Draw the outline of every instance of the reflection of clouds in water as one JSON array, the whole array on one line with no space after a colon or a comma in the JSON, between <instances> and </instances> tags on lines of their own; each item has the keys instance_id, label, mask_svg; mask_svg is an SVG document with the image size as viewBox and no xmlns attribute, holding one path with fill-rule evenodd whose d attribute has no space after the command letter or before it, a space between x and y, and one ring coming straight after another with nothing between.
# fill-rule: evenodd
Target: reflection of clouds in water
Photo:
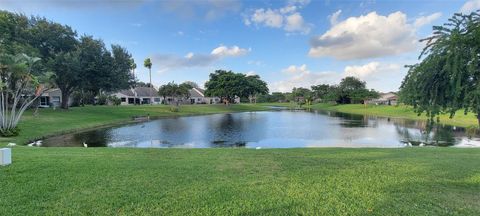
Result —
<instances>
[{"instance_id":1,"label":"reflection of clouds in water","mask_svg":"<svg viewBox=\"0 0 480 216\"><path fill-rule=\"evenodd\" d=\"M80 146L85 139L89 145L95 143L99 146L124 147L169 148L173 147L182 148L238 147L287 148L300 147L403 147L402 141L410 142L414 145L424 142L428 144L447 145L457 142L461 146L479 146L479 140L467 140L464 129L439 126L434 128L430 133L424 133L427 127L425 122L392 118L344 114L331 112L279 111L269 112L252 112L185 117L163 119L111 128L97 130L58 137L45 140L44 145L51 145L61 146L68 142L70 146Z\"/></svg>"}]
</instances>

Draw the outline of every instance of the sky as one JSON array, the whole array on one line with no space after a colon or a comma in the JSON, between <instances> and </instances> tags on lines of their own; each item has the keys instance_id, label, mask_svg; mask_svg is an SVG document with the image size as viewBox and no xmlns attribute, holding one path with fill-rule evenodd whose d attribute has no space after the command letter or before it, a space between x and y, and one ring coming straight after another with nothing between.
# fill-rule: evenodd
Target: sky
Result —
<instances>
[{"instance_id":1,"label":"sky","mask_svg":"<svg viewBox=\"0 0 480 216\"><path fill-rule=\"evenodd\" d=\"M148 82L148 69L142 66L145 58L152 58L152 83L157 86L171 82L193 81L202 86L214 71L220 69L241 73L258 75L267 82L270 92L288 92L294 87L309 87L313 85L338 83L343 77L354 76L367 82L367 87L383 92L397 91L408 70L403 66L417 63L419 54L424 45L418 40L432 35L432 25L442 25L456 12L468 13L480 9L480 0L292 0L250 0L246 1L234 0L102 0L0 0L0 9L30 15L40 16L72 27L80 35L92 35L103 40L107 46L118 44L128 49L137 64L135 75L141 81Z\"/></svg>"}]
</instances>

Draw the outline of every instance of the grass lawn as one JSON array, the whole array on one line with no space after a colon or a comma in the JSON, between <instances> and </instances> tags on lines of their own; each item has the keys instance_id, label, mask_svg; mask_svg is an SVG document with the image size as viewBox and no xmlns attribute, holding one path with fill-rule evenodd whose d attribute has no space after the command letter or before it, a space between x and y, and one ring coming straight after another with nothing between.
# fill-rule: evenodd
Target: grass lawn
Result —
<instances>
[{"instance_id":1,"label":"grass lawn","mask_svg":"<svg viewBox=\"0 0 480 216\"><path fill-rule=\"evenodd\" d=\"M480 149L434 148L379 149L334 149L326 148L304 149L155 149L101 148L39 148L17 147L13 149L13 165L0 168L0 215L480 215Z\"/></svg>"},{"instance_id":2,"label":"grass lawn","mask_svg":"<svg viewBox=\"0 0 480 216\"><path fill-rule=\"evenodd\" d=\"M371 115L389 117L394 117L417 120L426 120L427 118L425 115L419 116L414 112L412 107L408 106L401 105L397 106L375 105L351 104L340 105L328 104L319 103L311 105L310 108L314 109L347 113L367 115ZM476 116L472 113L464 115L463 111L458 111L454 117L450 120L449 115L441 115L440 119L440 123L450 125L465 127L478 127L478 122Z\"/></svg>"},{"instance_id":3,"label":"grass lawn","mask_svg":"<svg viewBox=\"0 0 480 216\"><path fill-rule=\"evenodd\" d=\"M13 148L13 164L0 168L0 215L480 215L480 149L440 148L369 149L316 148L282 149L152 149L117 148L43 148L18 146ZM112 107L104 106L73 108L68 111L45 109L37 117L28 112L23 118L20 137L0 140L2 144L13 141L19 143L46 135L130 121L132 116L149 114L153 117L164 117L259 110L266 110L266 104L252 105L234 105L227 107L222 105L184 106L177 112L171 112L169 106L128 106ZM394 107L368 107L369 115L390 110L392 117L397 114ZM335 106L335 111L348 112L358 112L359 107ZM410 118L411 114L406 110L404 116Z\"/></svg>"},{"instance_id":4,"label":"grass lawn","mask_svg":"<svg viewBox=\"0 0 480 216\"><path fill-rule=\"evenodd\" d=\"M265 106L242 104L229 106L219 105L187 105L181 106L179 112L174 112L170 111L171 106L159 105L125 106L97 106L75 107L66 110L40 109L38 116L33 116L31 110L27 111L20 122L19 127L21 131L20 136L12 138L0 138L0 146L4 145L9 142L13 142L19 144L24 144L28 141L41 138L45 136L68 132L106 125L116 124L131 121L133 116L143 116L148 114L152 117L165 117L208 114L219 113L268 110Z\"/></svg>"}]
</instances>

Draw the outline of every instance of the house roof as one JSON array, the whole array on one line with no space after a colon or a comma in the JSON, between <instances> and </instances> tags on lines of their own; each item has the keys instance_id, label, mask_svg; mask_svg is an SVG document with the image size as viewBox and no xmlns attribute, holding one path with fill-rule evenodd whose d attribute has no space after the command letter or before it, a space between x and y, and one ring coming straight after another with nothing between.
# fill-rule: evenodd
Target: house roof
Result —
<instances>
[{"instance_id":1,"label":"house roof","mask_svg":"<svg viewBox=\"0 0 480 216\"><path fill-rule=\"evenodd\" d=\"M145 87L137 87L134 89L128 89L117 92L126 96L133 97L135 96L135 92L137 97L153 97L158 96L157 90L155 88Z\"/></svg>"},{"instance_id":2,"label":"house roof","mask_svg":"<svg viewBox=\"0 0 480 216\"><path fill-rule=\"evenodd\" d=\"M204 90L199 88L193 88L189 90L190 97L205 97L204 92Z\"/></svg>"}]
</instances>

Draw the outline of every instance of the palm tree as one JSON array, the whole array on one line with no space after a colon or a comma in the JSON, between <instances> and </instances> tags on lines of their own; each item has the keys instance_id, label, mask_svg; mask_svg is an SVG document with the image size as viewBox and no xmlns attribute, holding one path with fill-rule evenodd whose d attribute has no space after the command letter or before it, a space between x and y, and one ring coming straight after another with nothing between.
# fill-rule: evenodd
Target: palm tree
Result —
<instances>
[{"instance_id":1,"label":"palm tree","mask_svg":"<svg viewBox=\"0 0 480 216\"><path fill-rule=\"evenodd\" d=\"M149 70L150 83L150 87L152 87L151 73L152 63L150 58L148 58L144 60L144 67L148 68Z\"/></svg>"},{"instance_id":2,"label":"palm tree","mask_svg":"<svg viewBox=\"0 0 480 216\"><path fill-rule=\"evenodd\" d=\"M135 70L137 67L136 63L135 63L133 58L132 58L130 63L131 65L132 70L133 82L134 99L134 105L138 104L137 103L137 99L136 101L137 97L136 91L135 88L136 90L136 85Z\"/></svg>"}]
</instances>

